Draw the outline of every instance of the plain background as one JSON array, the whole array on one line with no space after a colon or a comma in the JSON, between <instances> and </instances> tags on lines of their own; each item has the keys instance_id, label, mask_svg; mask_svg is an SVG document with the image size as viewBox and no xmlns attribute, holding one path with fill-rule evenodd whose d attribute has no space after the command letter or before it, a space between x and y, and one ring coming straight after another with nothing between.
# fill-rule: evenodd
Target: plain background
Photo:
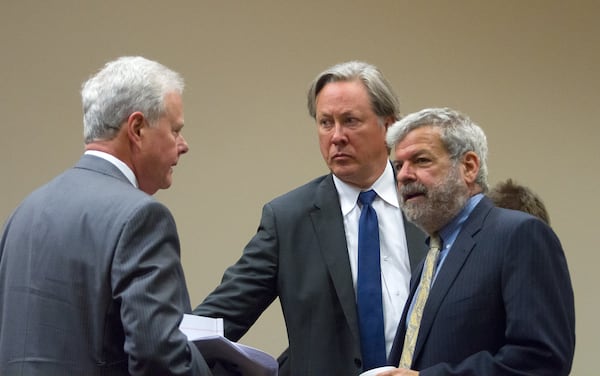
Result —
<instances>
[{"instance_id":1,"label":"plain background","mask_svg":"<svg viewBox=\"0 0 600 376\"><path fill-rule=\"evenodd\" d=\"M29 192L75 163L83 150L79 85L106 62L122 55L141 55L158 61L181 73L186 80L184 133L191 151L179 161L171 189L157 193L157 198L171 208L180 230L183 261L193 305L197 304L217 285L225 268L236 260L257 227L263 203L327 171L318 148L315 125L307 113L305 94L311 80L322 70L338 62L356 59L376 64L390 80L400 98L403 114L434 106L449 106L469 114L487 133L490 148L489 163L491 184L509 177L534 189L544 200L567 255L575 291L577 322L577 345L573 375L588 375L595 367L600 344L599 301L595 288L600 285L598 246L593 237L599 206L600 181L597 173L599 161L600 1L501 0L497 1L257 1L60 1L0 0L0 164L3 177L0 216L2 223ZM276 355L288 345L277 301L241 341Z\"/></svg>"}]
</instances>

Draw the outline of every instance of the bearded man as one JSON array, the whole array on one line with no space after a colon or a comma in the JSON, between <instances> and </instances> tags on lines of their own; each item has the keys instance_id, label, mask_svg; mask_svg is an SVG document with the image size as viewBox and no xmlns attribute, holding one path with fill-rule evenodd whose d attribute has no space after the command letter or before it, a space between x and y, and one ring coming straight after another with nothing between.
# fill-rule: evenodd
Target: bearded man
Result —
<instances>
[{"instance_id":1,"label":"bearded man","mask_svg":"<svg viewBox=\"0 0 600 376\"><path fill-rule=\"evenodd\" d=\"M413 273L409 295L388 362L400 368L381 372L380 376L403 375L489 375L568 375L572 365L575 342L575 322L573 292L565 255L559 240L551 228L540 219L524 212L496 207L484 194L488 191L487 174L487 143L485 133L465 115L448 108L432 108L408 115L390 127L387 138L396 169L402 209L408 219L429 234L431 250L427 257Z\"/></svg>"}]
</instances>

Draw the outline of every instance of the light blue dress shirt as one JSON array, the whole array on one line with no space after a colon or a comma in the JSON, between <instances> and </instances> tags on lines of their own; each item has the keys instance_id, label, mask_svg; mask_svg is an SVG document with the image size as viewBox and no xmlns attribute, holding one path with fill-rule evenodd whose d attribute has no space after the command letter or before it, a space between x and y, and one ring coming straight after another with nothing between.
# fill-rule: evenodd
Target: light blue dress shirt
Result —
<instances>
[{"instance_id":1,"label":"light blue dress shirt","mask_svg":"<svg viewBox=\"0 0 600 376\"><path fill-rule=\"evenodd\" d=\"M436 267L434 276L432 282L432 286L435 282L435 280L447 256L451 249L453 244L461 230L464 223L477 205L484 196L481 192L469 198L466 204L456 216L445 226L438 232L442 246ZM405 325L407 325L411 315L415 301L419 291L419 286L412 299L406 320ZM427 240L429 244L429 237Z\"/></svg>"}]
</instances>

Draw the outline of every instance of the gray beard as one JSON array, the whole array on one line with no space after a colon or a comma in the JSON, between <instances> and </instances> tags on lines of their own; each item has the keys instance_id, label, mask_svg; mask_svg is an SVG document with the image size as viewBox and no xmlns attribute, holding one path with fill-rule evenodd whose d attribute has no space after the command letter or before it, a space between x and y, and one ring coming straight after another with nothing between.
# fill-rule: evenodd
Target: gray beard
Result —
<instances>
[{"instance_id":1,"label":"gray beard","mask_svg":"<svg viewBox=\"0 0 600 376\"><path fill-rule=\"evenodd\" d=\"M455 217L465 205L469 197L469 192L460 175L458 165L452 167L444 180L429 189L422 184L417 182L412 183L402 186L400 190L401 196L401 207L406 216L409 220L429 234L432 234L438 231ZM419 192L424 193L424 202L418 203L404 202L402 192Z\"/></svg>"}]
</instances>

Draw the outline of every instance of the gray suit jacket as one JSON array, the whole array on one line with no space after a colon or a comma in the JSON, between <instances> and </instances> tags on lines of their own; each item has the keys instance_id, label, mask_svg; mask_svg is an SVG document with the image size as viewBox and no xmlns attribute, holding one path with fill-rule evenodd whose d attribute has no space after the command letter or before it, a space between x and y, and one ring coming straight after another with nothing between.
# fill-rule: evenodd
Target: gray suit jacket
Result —
<instances>
[{"instance_id":1,"label":"gray suit jacket","mask_svg":"<svg viewBox=\"0 0 600 376\"><path fill-rule=\"evenodd\" d=\"M179 255L179 242L175 223L168 209L148 195L132 186L117 168L101 158L84 155L75 167L62 174L27 197L7 221L0 243L0 374L4 376L21 375L210 375L207 365L198 351L177 328L183 313L191 309Z\"/></svg>"},{"instance_id":2,"label":"gray suit jacket","mask_svg":"<svg viewBox=\"0 0 600 376\"><path fill-rule=\"evenodd\" d=\"M225 271L222 283L194 310L195 314L225 318L225 335L234 341L242 337L263 311L278 297L284 314L289 342L289 362L294 375L357 375L361 372L362 366L354 291L343 222L338 196L331 175L326 175L273 200L264 206L261 221L256 235L250 240L238 262ZM411 262L416 264L426 252L425 235L418 229L406 221L406 229Z\"/></svg>"},{"instance_id":3,"label":"gray suit jacket","mask_svg":"<svg viewBox=\"0 0 600 376\"><path fill-rule=\"evenodd\" d=\"M438 273L425 306L416 344L412 369L419 370L421 376L479 375L492 376L542 375L555 376L568 375L572 364L575 342L575 321L573 292L564 252L556 235L543 221L522 212L494 207L489 199L483 198L466 221ZM407 305L390 356L390 363L397 365L402 351L406 325ZM422 270L422 264L412 275L410 299L414 295Z\"/></svg>"}]
</instances>

